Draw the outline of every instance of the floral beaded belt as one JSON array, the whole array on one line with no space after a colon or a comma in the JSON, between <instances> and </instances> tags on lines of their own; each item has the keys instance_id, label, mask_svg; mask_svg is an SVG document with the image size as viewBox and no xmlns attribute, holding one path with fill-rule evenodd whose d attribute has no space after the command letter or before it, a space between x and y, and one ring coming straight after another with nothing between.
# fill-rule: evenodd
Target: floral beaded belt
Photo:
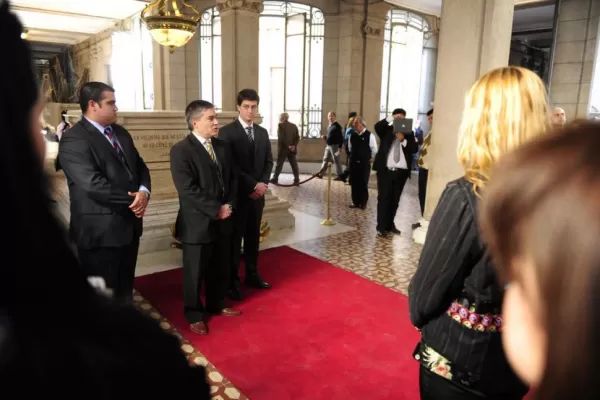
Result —
<instances>
[{"instance_id":1,"label":"floral beaded belt","mask_svg":"<svg viewBox=\"0 0 600 400\"><path fill-rule=\"evenodd\" d=\"M482 332L499 332L502 330L503 320L501 314L490 314L492 313L480 314L475 312L475 308L474 304L469 307L463 305L463 302L456 300L451 305L447 311L447 314L454 320L467 328Z\"/></svg>"}]
</instances>

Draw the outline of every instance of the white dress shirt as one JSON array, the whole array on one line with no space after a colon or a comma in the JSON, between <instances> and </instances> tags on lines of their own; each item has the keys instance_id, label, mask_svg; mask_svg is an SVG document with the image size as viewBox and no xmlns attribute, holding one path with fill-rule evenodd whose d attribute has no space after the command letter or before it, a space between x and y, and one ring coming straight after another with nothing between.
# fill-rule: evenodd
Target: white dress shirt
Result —
<instances>
[{"instance_id":1,"label":"white dress shirt","mask_svg":"<svg viewBox=\"0 0 600 400\"><path fill-rule=\"evenodd\" d=\"M84 118L98 130L101 132L102 136L106 138L109 142L110 144L110 140L108 137L105 133L105 131L107 127L101 125L96 122L91 120L84 116ZM144 192L149 196L150 196L150 192L144 185L140 185L138 191L143 192ZM121 150L121 152L123 152L123 148L118 140L117 136L113 134L113 138L114 142L118 145ZM113 131L114 133L114 128ZM112 142L111 145L112 147Z\"/></svg>"},{"instance_id":2,"label":"white dress shirt","mask_svg":"<svg viewBox=\"0 0 600 400\"><path fill-rule=\"evenodd\" d=\"M394 138L392 145L388 153L386 167L389 169L408 169L406 159L404 155L403 149L407 144L407 140L405 139L400 143L402 148L400 149L400 160L397 162L394 161L394 150L398 139Z\"/></svg>"},{"instance_id":3,"label":"white dress shirt","mask_svg":"<svg viewBox=\"0 0 600 400\"><path fill-rule=\"evenodd\" d=\"M252 138L254 141L254 130L253 123L249 124L246 123L242 118L238 116L238 119L242 126L246 134L247 134L247 128L250 127L252 132Z\"/></svg>"}]
</instances>

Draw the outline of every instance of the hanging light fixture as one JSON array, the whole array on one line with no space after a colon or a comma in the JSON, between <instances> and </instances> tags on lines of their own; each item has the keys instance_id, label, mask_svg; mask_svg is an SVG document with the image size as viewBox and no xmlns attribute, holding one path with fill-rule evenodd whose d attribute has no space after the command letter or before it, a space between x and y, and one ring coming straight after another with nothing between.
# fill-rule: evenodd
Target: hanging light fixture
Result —
<instances>
[{"instance_id":1,"label":"hanging light fixture","mask_svg":"<svg viewBox=\"0 0 600 400\"><path fill-rule=\"evenodd\" d=\"M141 18L155 41L164 46L169 47L169 50L172 54L176 47L184 46L195 34L200 18L200 13L191 5L185 0L155 0L154 2L145 7L141 14Z\"/></svg>"}]
</instances>

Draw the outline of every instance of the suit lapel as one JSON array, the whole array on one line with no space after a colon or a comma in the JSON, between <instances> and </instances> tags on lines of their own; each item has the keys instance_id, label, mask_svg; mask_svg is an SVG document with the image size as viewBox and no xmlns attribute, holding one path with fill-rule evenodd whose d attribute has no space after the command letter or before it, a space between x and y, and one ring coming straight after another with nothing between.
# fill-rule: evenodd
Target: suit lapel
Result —
<instances>
[{"instance_id":1,"label":"suit lapel","mask_svg":"<svg viewBox=\"0 0 600 400\"><path fill-rule=\"evenodd\" d=\"M134 165L135 167L135 152L134 150L120 128L115 129L113 126L114 137L116 137L119 145L120 146L129 168L132 170L135 170ZM119 157L115 150L114 154L115 153Z\"/></svg>"},{"instance_id":2,"label":"suit lapel","mask_svg":"<svg viewBox=\"0 0 600 400\"><path fill-rule=\"evenodd\" d=\"M223 143L217 139L216 140L212 140L213 149L214 149L217 160L217 164L220 171L223 173L223 169L224 163L223 165L225 155L223 145Z\"/></svg>"},{"instance_id":3,"label":"suit lapel","mask_svg":"<svg viewBox=\"0 0 600 400\"><path fill-rule=\"evenodd\" d=\"M204 163L208 165L212 168L216 168L216 166L205 147L202 144L194 135L193 133L190 133L187 138L187 139L191 146L195 149L195 153L197 153L202 161ZM214 151L214 145L213 148Z\"/></svg>"},{"instance_id":4,"label":"suit lapel","mask_svg":"<svg viewBox=\"0 0 600 400\"><path fill-rule=\"evenodd\" d=\"M90 134L90 140L93 144L99 148L103 148L112 154L118 162L122 165L127 169L127 166L123 164L122 160L118 155L115 149L111 144L109 140L105 137L103 133L101 132L85 118L82 118L81 122L84 127Z\"/></svg>"}]
</instances>

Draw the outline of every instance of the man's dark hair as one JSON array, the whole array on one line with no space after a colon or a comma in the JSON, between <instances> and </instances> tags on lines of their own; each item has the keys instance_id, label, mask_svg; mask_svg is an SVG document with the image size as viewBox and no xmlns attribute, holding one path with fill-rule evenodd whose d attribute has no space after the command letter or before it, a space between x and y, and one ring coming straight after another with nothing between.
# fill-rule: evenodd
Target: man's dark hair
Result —
<instances>
[{"instance_id":1,"label":"man's dark hair","mask_svg":"<svg viewBox=\"0 0 600 400\"><path fill-rule=\"evenodd\" d=\"M211 109L215 108L213 104L207 101L201 100L195 100L188 104L186 108L185 113L186 122L190 131L193 131L192 120L196 119L200 119L205 110Z\"/></svg>"},{"instance_id":2,"label":"man's dark hair","mask_svg":"<svg viewBox=\"0 0 600 400\"><path fill-rule=\"evenodd\" d=\"M393 116L398 114L402 114L402 115L406 116L406 112L405 110L401 108L396 108L398 109L395 109L392 113Z\"/></svg>"},{"instance_id":3,"label":"man's dark hair","mask_svg":"<svg viewBox=\"0 0 600 400\"><path fill-rule=\"evenodd\" d=\"M357 112L350 112L348 115L348 119L354 118L358 115Z\"/></svg>"},{"instance_id":4,"label":"man's dark hair","mask_svg":"<svg viewBox=\"0 0 600 400\"><path fill-rule=\"evenodd\" d=\"M237 106L241 106L242 102L246 100L247 101L256 101L258 105L259 102L260 104L260 98L256 90L252 89L243 89L238 93L237 98Z\"/></svg>"},{"instance_id":5,"label":"man's dark hair","mask_svg":"<svg viewBox=\"0 0 600 400\"><path fill-rule=\"evenodd\" d=\"M99 104L104 97L104 92L109 91L114 93L115 89L108 85L104 83L100 82L88 82L83 85L80 91L79 96L79 102L82 113L86 112L89 106L89 102L93 101Z\"/></svg>"},{"instance_id":6,"label":"man's dark hair","mask_svg":"<svg viewBox=\"0 0 600 400\"><path fill-rule=\"evenodd\" d=\"M432 109L429 110L426 115L429 116L433 115L434 111L433 107Z\"/></svg>"}]
</instances>

